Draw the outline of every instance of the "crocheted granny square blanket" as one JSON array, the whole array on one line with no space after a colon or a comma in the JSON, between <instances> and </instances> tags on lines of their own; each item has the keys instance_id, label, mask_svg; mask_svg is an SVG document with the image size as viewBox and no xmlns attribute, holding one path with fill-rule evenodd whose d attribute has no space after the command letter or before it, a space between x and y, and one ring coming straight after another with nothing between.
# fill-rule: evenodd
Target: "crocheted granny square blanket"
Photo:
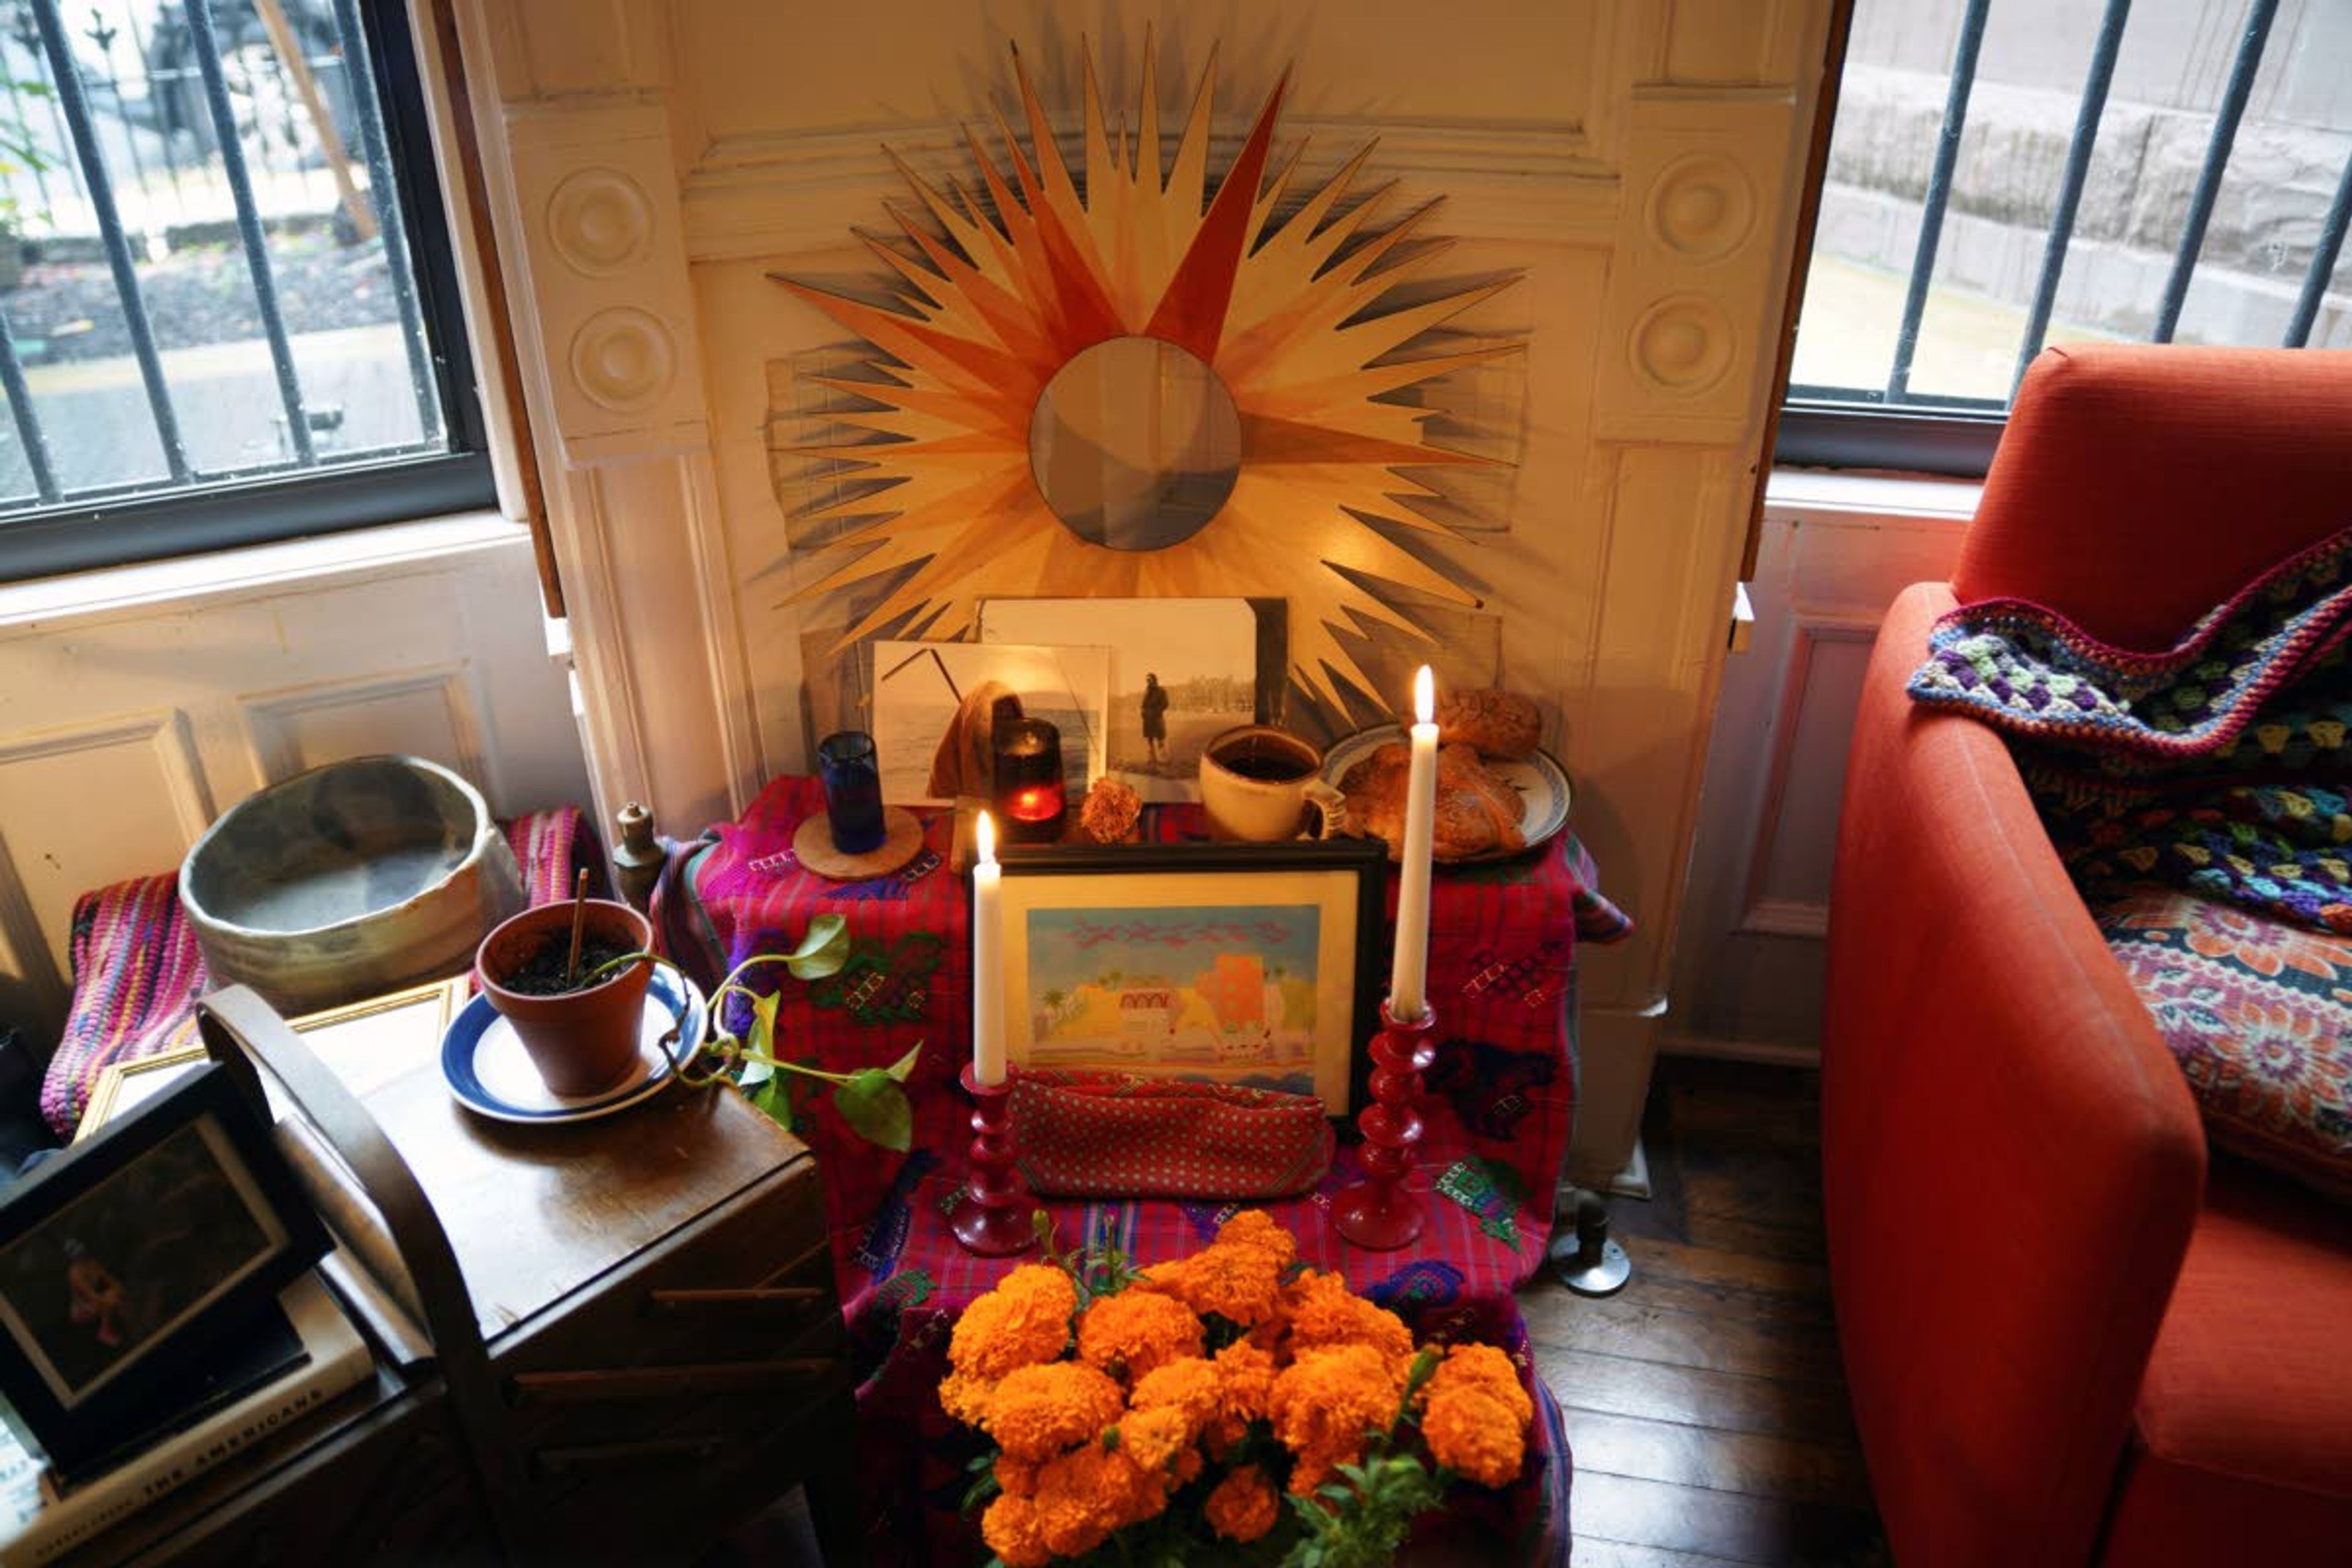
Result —
<instances>
[{"instance_id":1,"label":"crocheted granny square blanket","mask_svg":"<svg viewBox=\"0 0 2352 1568\"><path fill-rule=\"evenodd\" d=\"M1907 691L1920 705L1964 713L2003 731L2061 858L2085 891L2137 881L2163 882L2318 929L2352 932L2352 757L2344 742L2352 726L2352 529L2283 561L2200 620L2175 647L2156 653L2119 649L2101 642L2053 609L2010 598L1963 605L1938 620Z\"/></svg>"}]
</instances>

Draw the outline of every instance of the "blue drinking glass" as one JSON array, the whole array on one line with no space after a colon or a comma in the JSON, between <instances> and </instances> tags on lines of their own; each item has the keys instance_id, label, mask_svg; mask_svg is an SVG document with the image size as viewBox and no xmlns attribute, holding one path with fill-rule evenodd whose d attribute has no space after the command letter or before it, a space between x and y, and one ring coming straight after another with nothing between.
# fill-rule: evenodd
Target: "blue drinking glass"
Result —
<instances>
[{"instance_id":1,"label":"blue drinking glass","mask_svg":"<svg viewBox=\"0 0 2352 1568\"><path fill-rule=\"evenodd\" d=\"M864 854L881 847L887 835L876 745L870 733L848 730L824 737L817 748L820 774L835 847L845 854Z\"/></svg>"}]
</instances>

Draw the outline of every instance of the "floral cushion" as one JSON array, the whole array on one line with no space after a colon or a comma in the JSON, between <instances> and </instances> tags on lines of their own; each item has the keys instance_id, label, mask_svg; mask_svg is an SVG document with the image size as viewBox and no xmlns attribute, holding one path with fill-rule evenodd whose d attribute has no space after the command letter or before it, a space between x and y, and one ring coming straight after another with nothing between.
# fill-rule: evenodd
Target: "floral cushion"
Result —
<instances>
[{"instance_id":1,"label":"floral cushion","mask_svg":"<svg viewBox=\"0 0 2352 1568\"><path fill-rule=\"evenodd\" d=\"M2305 930L2177 889L2138 885L2094 904L2092 913L2188 1078L2213 1142L2341 1199L2352 1200L2352 936Z\"/></svg>"}]
</instances>

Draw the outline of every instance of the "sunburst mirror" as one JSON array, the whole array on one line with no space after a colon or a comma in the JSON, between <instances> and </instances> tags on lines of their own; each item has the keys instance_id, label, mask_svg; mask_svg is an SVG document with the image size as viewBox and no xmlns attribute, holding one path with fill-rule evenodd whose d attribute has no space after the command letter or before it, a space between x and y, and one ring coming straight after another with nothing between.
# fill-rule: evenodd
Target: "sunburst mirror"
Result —
<instances>
[{"instance_id":1,"label":"sunburst mirror","mask_svg":"<svg viewBox=\"0 0 2352 1568\"><path fill-rule=\"evenodd\" d=\"M1212 195L1208 165L1215 57L1213 51L1171 155L1166 156L1148 38L1133 134L1109 127L1090 60L1084 82L1081 171L1075 178L1017 51L1013 59L1029 150L999 114L1001 155L967 132L979 189L951 177L944 192L895 159L921 211L891 210L897 236L858 236L890 271L891 303L882 305L799 279L777 279L865 341L864 363L809 379L856 405L830 414L845 437L790 449L867 483L807 515L873 518L846 531L803 598L867 584L879 595L851 618L839 647L895 625L919 625L930 638L966 636L982 601L993 597L1209 595L1286 601L1291 678L1314 697L1344 707L1336 681L1375 691L1347 644L1381 626L1425 642L1430 631L1371 588L1374 581L1468 606L1477 596L1370 521L1452 541L1457 531L1407 503L1439 494L1405 470L1492 460L1437 444L1406 390L1518 348L1515 339L1412 354L1412 342L1509 282L1430 287L1419 278L1442 247L1405 243L1430 207L1375 228L1382 192L1357 188L1369 147L1299 199L1290 194L1299 154L1269 172L1283 86L1275 88ZM1423 294L1391 310L1382 302L1411 279Z\"/></svg>"}]
</instances>

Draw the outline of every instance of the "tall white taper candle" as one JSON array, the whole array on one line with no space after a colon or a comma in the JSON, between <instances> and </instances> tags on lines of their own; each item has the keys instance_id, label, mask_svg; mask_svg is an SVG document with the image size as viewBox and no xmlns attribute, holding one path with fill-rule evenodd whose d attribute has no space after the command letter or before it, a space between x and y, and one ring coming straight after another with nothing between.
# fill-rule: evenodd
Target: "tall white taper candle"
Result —
<instances>
[{"instance_id":1,"label":"tall white taper candle","mask_svg":"<svg viewBox=\"0 0 2352 1568\"><path fill-rule=\"evenodd\" d=\"M1001 917L1000 911L1002 868L994 857L995 832L992 817L984 811L978 815L975 832L977 857L972 871L973 898L971 910L974 1079L985 1088L1001 1084L1006 1077Z\"/></svg>"},{"instance_id":2,"label":"tall white taper candle","mask_svg":"<svg viewBox=\"0 0 2352 1568\"><path fill-rule=\"evenodd\" d=\"M1415 722L1410 730L1411 754L1395 945L1390 992L1390 1012L1402 1022L1419 1019L1425 1012L1438 729L1433 721L1433 680L1430 668L1423 666L1414 679Z\"/></svg>"}]
</instances>

